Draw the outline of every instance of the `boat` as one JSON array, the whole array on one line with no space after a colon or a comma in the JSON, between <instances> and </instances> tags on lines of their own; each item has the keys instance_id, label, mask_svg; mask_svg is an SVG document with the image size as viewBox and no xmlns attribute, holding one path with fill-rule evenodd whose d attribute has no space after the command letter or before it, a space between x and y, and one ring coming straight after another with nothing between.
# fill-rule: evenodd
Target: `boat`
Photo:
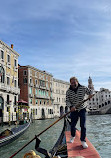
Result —
<instances>
[{"instance_id":1,"label":"boat","mask_svg":"<svg viewBox=\"0 0 111 158\"><path fill-rule=\"evenodd\" d=\"M45 154L45 158L64 158L75 157L80 156L82 158L82 157L89 158L100 158L100 156L98 152L97 152L95 148L87 138L86 137L87 144L88 142L88 147L87 149L83 149L83 148L80 141L80 132L77 128L76 133L76 135L74 143L70 143L69 141L70 137L70 122L69 118L66 118L64 121L64 125L61 133L56 143L53 148L49 151L47 151L47 150L40 147L39 146L39 145L41 141L38 137L36 140L36 144L35 147L36 151L43 154L44 156ZM35 152L31 150L32 151L27 152L24 156L24 158L27 158L29 155L33 157L31 158L41 158L38 154L37 156Z\"/></svg>"},{"instance_id":2,"label":"boat","mask_svg":"<svg viewBox=\"0 0 111 158\"><path fill-rule=\"evenodd\" d=\"M19 124L20 125L18 125L10 130L11 129L6 129L6 130L0 133L0 147L1 147L10 143L15 140L23 134L27 129L30 125L30 122L25 122L24 124L24 121L20 121Z\"/></svg>"},{"instance_id":3,"label":"boat","mask_svg":"<svg viewBox=\"0 0 111 158\"><path fill-rule=\"evenodd\" d=\"M102 114L101 111L96 108L90 108L87 112L88 115L98 115Z\"/></svg>"}]
</instances>

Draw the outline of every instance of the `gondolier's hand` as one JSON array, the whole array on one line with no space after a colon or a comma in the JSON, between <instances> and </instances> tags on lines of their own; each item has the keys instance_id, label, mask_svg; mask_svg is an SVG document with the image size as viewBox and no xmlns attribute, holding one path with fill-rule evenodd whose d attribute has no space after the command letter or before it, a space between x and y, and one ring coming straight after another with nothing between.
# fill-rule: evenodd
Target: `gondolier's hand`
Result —
<instances>
[{"instance_id":1,"label":"gondolier's hand","mask_svg":"<svg viewBox=\"0 0 111 158\"><path fill-rule=\"evenodd\" d=\"M71 107L71 112L76 111L76 108L75 107Z\"/></svg>"}]
</instances>

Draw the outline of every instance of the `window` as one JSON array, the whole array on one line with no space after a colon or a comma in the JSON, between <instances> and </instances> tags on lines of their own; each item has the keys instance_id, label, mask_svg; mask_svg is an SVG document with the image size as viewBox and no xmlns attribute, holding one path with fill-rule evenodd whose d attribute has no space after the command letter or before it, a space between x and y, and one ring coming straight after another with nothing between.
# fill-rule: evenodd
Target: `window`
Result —
<instances>
[{"instance_id":1,"label":"window","mask_svg":"<svg viewBox=\"0 0 111 158\"><path fill-rule=\"evenodd\" d=\"M1 59L4 59L4 51L1 50Z\"/></svg>"},{"instance_id":2,"label":"window","mask_svg":"<svg viewBox=\"0 0 111 158\"><path fill-rule=\"evenodd\" d=\"M37 108L36 110L36 116L37 114Z\"/></svg>"},{"instance_id":3,"label":"window","mask_svg":"<svg viewBox=\"0 0 111 158\"><path fill-rule=\"evenodd\" d=\"M3 67L1 65L0 67L0 72L1 82L4 83L5 77L5 72Z\"/></svg>"},{"instance_id":4,"label":"window","mask_svg":"<svg viewBox=\"0 0 111 158\"><path fill-rule=\"evenodd\" d=\"M37 80L35 80L35 84L37 85Z\"/></svg>"},{"instance_id":5,"label":"window","mask_svg":"<svg viewBox=\"0 0 111 158\"><path fill-rule=\"evenodd\" d=\"M16 96L14 96L14 105L16 105Z\"/></svg>"},{"instance_id":6,"label":"window","mask_svg":"<svg viewBox=\"0 0 111 158\"><path fill-rule=\"evenodd\" d=\"M37 90L36 88L35 93L37 96Z\"/></svg>"},{"instance_id":7,"label":"window","mask_svg":"<svg viewBox=\"0 0 111 158\"><path fill-rule=\"evenodd\" d=\"M16 108L14 108L14 112L16 112Z\"/></svg>"},{"instance_id":8,"label":"window","mask_svg":"<svg viewBox=\"0 0 111 158\"><path fill-rule=\"evenodd\" d=\"M17 81L15 79L14 83L14 86L17 87Z\"/></svg>"},{"instance_id":9,"label":"window","mask_svg":"<svg viewBox=\"0 0 111 158\"><path fill-rule=\"evenodd\" d=\"M10 55L7 55L7 62L10 63Z\"/></svg>"},{"instance_id":10,"label":"window","mask_svg":"<svg viewBox=\"0 0 111 158\"><path fill-rule=\"evenodd\" d=\"M45 81L41 80L39 80L39 85L43 87L45 87Z\"/></svg>"},{"instance_id":11,"label":"window","mask_svg":"<svg viewBox=\"0 0 111 158\"><path fill-rule=\"evenodd\" d=\"M23 80L24 84L27 84L27 78L24 78Z\"/></svg>"},{"instance_id":12,"label":"window","mask_svg":"<svg viewBox=\"0 0 111 158\"><path fill-rule=\"evenodd\" d=\"M36 104L38 104L38 100L36 98Z\"/></svg>"},{"instance_id":13,"label":"window","mask_svg":"<svg viewBox=\"0 0 111 158\"><path fill-rule=\"evenodd\" d=\"M17 61L18 60L14 59L14 67L17 67Z\"/></svg>"},{"instance_id":14,"label":"window","mask_svg":"<svg viewBox=\"0 0 111 158\"><path fill-rule=\"evenodd\" d=\"M7 107L7 112L9 112L9 107Z\"/></svg>"},{"instance_id":15,"label":"window","mask_svg":"<svg viewBox=\"0 0 111 158\"><path fill-rule=\"evenodd\" d=\"M10 79L11 78L7 77L7 85L10 85Z\"/></svg>"},{"instance_id":16,"label":"window","mask_svg":"<svg viewBox=\"0 0 111 158\"><path fill-rule=\"evenodd\" d=\"M27 70L24 70L23 73L24 76L27 75Z\"/></svg>"},{"instance_id":17,"label":"window","mask_svg":"<svg viewBox=\"0 0 111 158\"><path fill-rule=\"evenodd\" d=\"M9 95L7 95L7 104L9 104Z\"/></svg>"},{"instance_id":18,"label":"window","mask_svg":"<svg viewBox=\"0 0 111 158\"><path fill-rule=\"evenodd\" d=\"M32 88L30 86L30 94L32 94Z\"/></svg>"},{"instance_id":19,"label":"window","mask_svg":"<svg viewBox=\"0 0 111 158\"><path fill-rule=\"evenodd\" d=\"M32 99L30 99L30 104L32 104Z\"/></svg>"}]
</instances>

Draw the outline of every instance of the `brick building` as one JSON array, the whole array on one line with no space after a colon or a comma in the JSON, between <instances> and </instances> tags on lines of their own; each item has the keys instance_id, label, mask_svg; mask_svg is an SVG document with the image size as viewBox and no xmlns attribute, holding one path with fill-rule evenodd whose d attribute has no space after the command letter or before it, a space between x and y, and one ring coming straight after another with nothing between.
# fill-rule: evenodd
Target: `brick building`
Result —
<instances>
[{"instance_id":1,"label":"brick building","mask_svg":"<svg viewBox=\"0 0 111 158\"><path fill-rule=\"evenodd\" d=\"M38 69L28 65L26 66L19 66L19 79L20 95L19 100L21 99L27 102L29 107L29 117L33 118L34 119L49 118L53 118L53 107L52 90L52 86L53 76L49 73L45 72L47 71L42 71ZM24 116L25 114L24 108L22 112Z\"/></svg>"}]
</instances>

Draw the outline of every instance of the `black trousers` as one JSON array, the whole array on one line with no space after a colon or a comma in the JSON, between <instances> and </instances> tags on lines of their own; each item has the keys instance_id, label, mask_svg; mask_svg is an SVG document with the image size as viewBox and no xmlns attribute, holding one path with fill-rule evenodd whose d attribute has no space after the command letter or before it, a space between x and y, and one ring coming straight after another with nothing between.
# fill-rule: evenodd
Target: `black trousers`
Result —
<instances>
[{"instance_id":1,"label":"black trousers","mask_svg":"<svg viewBox=\"0 0 111 158\"><path fill-rule=\"evenodd\" d=\"M80 123L81 131L81 135L80 139L81 141L85 141L86 133L86 109L80 109L82 110L78 111L71 112L71 136L74 137L75 137L76 129L76 125L78 121L78 120L80 116Z\"/></svg>"}]
</instances>

